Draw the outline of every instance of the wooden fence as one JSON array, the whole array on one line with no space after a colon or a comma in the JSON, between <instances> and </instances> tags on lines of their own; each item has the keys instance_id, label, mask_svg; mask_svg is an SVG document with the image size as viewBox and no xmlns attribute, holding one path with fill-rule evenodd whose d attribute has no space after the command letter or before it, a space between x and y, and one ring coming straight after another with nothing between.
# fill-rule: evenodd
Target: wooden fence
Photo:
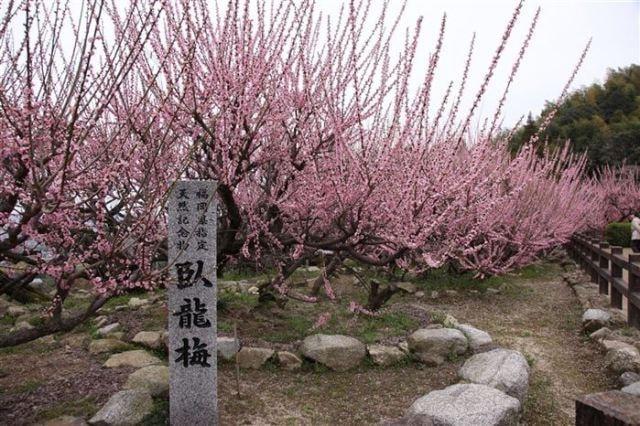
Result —
<instances>
[{"instance_id":1,"label":"wooden fence","mask_svg":"<svg viewBox=\"0 0 640 426\"><path fill-rule=\"evenodd\" d=\"M611 246L605 242L600 242L596 239L575 235L567 246L569 254L590 274L591 281L598 284L600 293L609 295L611 306L618 309L623 309L624 298L627 302L627 325L640 329L640 254L629 254L627 259L623 256L623 247ZM627 276L625 281L625 271Z\"/></svg>"}]
</instances>

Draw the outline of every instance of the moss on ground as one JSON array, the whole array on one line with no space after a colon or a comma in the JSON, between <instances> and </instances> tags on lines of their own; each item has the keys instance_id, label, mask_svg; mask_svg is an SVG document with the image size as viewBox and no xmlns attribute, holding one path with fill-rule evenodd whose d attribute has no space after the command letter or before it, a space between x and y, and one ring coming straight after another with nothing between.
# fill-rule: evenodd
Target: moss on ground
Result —
<instances>
[{"instance_id":1,"label":"moss on ground","mask_svg":"<svg viewBox=\"0 0 640 426\"><path fill-rule=\"evenodd\" d=\"M88 418L92 416L98 411L99 407L96 402L95 398L91 396L88 396L77 400L64 401L53 407L41 410L38 412L37 417L42 421L54 419L66 415L85 418Z\"/></svg>"}]
</instances>

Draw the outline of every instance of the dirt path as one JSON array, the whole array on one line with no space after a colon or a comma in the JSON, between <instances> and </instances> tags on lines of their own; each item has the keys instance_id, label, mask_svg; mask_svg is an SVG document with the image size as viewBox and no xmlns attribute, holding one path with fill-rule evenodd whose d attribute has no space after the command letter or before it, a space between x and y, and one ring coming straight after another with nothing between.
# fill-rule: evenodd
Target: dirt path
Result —
<instances>
[{"instance_id":1,"label":"dirt path","mask_svg":"<svg viewBox=\"0 0 640 426\"><path fill-rule=\"evenodd\" d=\"M604 356L597 345L579 333L582 311L572 290L562 280L558 279L542 279L522 280L508 293L516 293L495 296L495 303L492 308L480 301L465 301L448 305L448 311L458 318L489 332L500 345L521 351L533 364L529 397L525 404L524 424L536 424L573 425L575 416L575 397L585 394L613 388L615 378L607 374L603 365Z\"/></svg>"}]
</instances>

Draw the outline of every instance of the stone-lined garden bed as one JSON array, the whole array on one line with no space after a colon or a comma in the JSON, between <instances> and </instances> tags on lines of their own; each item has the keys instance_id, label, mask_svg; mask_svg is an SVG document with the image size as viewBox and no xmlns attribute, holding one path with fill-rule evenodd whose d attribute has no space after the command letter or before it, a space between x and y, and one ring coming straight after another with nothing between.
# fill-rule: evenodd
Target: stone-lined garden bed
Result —
<instances>
[{"instance_id":1,"label":"stone-lined garden bed","mask_svg":"<svg viewBox=\"0 0 640 426\"><path fill-rule=\"evenodd\" d=\"M367 361L382 368L405 362L414 362L436 367L462 356L471 355L459 370L460 383L427 394L419 398L410 406L402 419L387 421L386 424L405 424L408 420L415 424L470 424L471 419L485 425L517 424L529 384L529 367L524 356L519 352L495 347L489 334L468 324L461 324L451 315L440 314L441 322L415 331L395 345L365 344L353 337L341 335L314 334L306 337L296 350L286 351L263 347L243 346L234 337L222 336L218 338L218 362L235 362L242 369L261 369L267 364L291 371L300 370L304 361L318 363L333 371L340 372L355 368ZM139 423L152 412L154 398L167 398L169 382L169 372L165 362L142 347L152 351L166 350L166 333L162 331L143 331L136 334L129 343L122 341L123 333L118 323L106 324L100 317L96 322L103 326L96 332L101 338L91 342L89 351L96 356L115 352L104 361L105 368L136 367L120 391L116 392L87 423L109 425ZM65 416L48 424L67 425L84 425L84 419Z\"/></svg>"}]
</instances>

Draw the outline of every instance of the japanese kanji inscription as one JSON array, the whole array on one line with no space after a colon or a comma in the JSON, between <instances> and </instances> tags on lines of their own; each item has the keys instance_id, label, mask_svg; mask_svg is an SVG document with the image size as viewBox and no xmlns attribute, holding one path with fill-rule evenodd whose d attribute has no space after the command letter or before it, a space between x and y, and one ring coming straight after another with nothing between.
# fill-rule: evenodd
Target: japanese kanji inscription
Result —
<instances>
[{"instance_id":1,"label":"japanese kanji inscription","mask_svg":"<svg viewBox=\"0 0 640 426\"><path fill-rule=\"evenodd\" d=\"M169 265L172 281L169 287L169 354L170 376L170 425L217 425L216 318L216 238L217 208L215 202L216 183L212 181L179 181L174 183L168 202L168 219Z\"/></svg>"}]
</instances>

